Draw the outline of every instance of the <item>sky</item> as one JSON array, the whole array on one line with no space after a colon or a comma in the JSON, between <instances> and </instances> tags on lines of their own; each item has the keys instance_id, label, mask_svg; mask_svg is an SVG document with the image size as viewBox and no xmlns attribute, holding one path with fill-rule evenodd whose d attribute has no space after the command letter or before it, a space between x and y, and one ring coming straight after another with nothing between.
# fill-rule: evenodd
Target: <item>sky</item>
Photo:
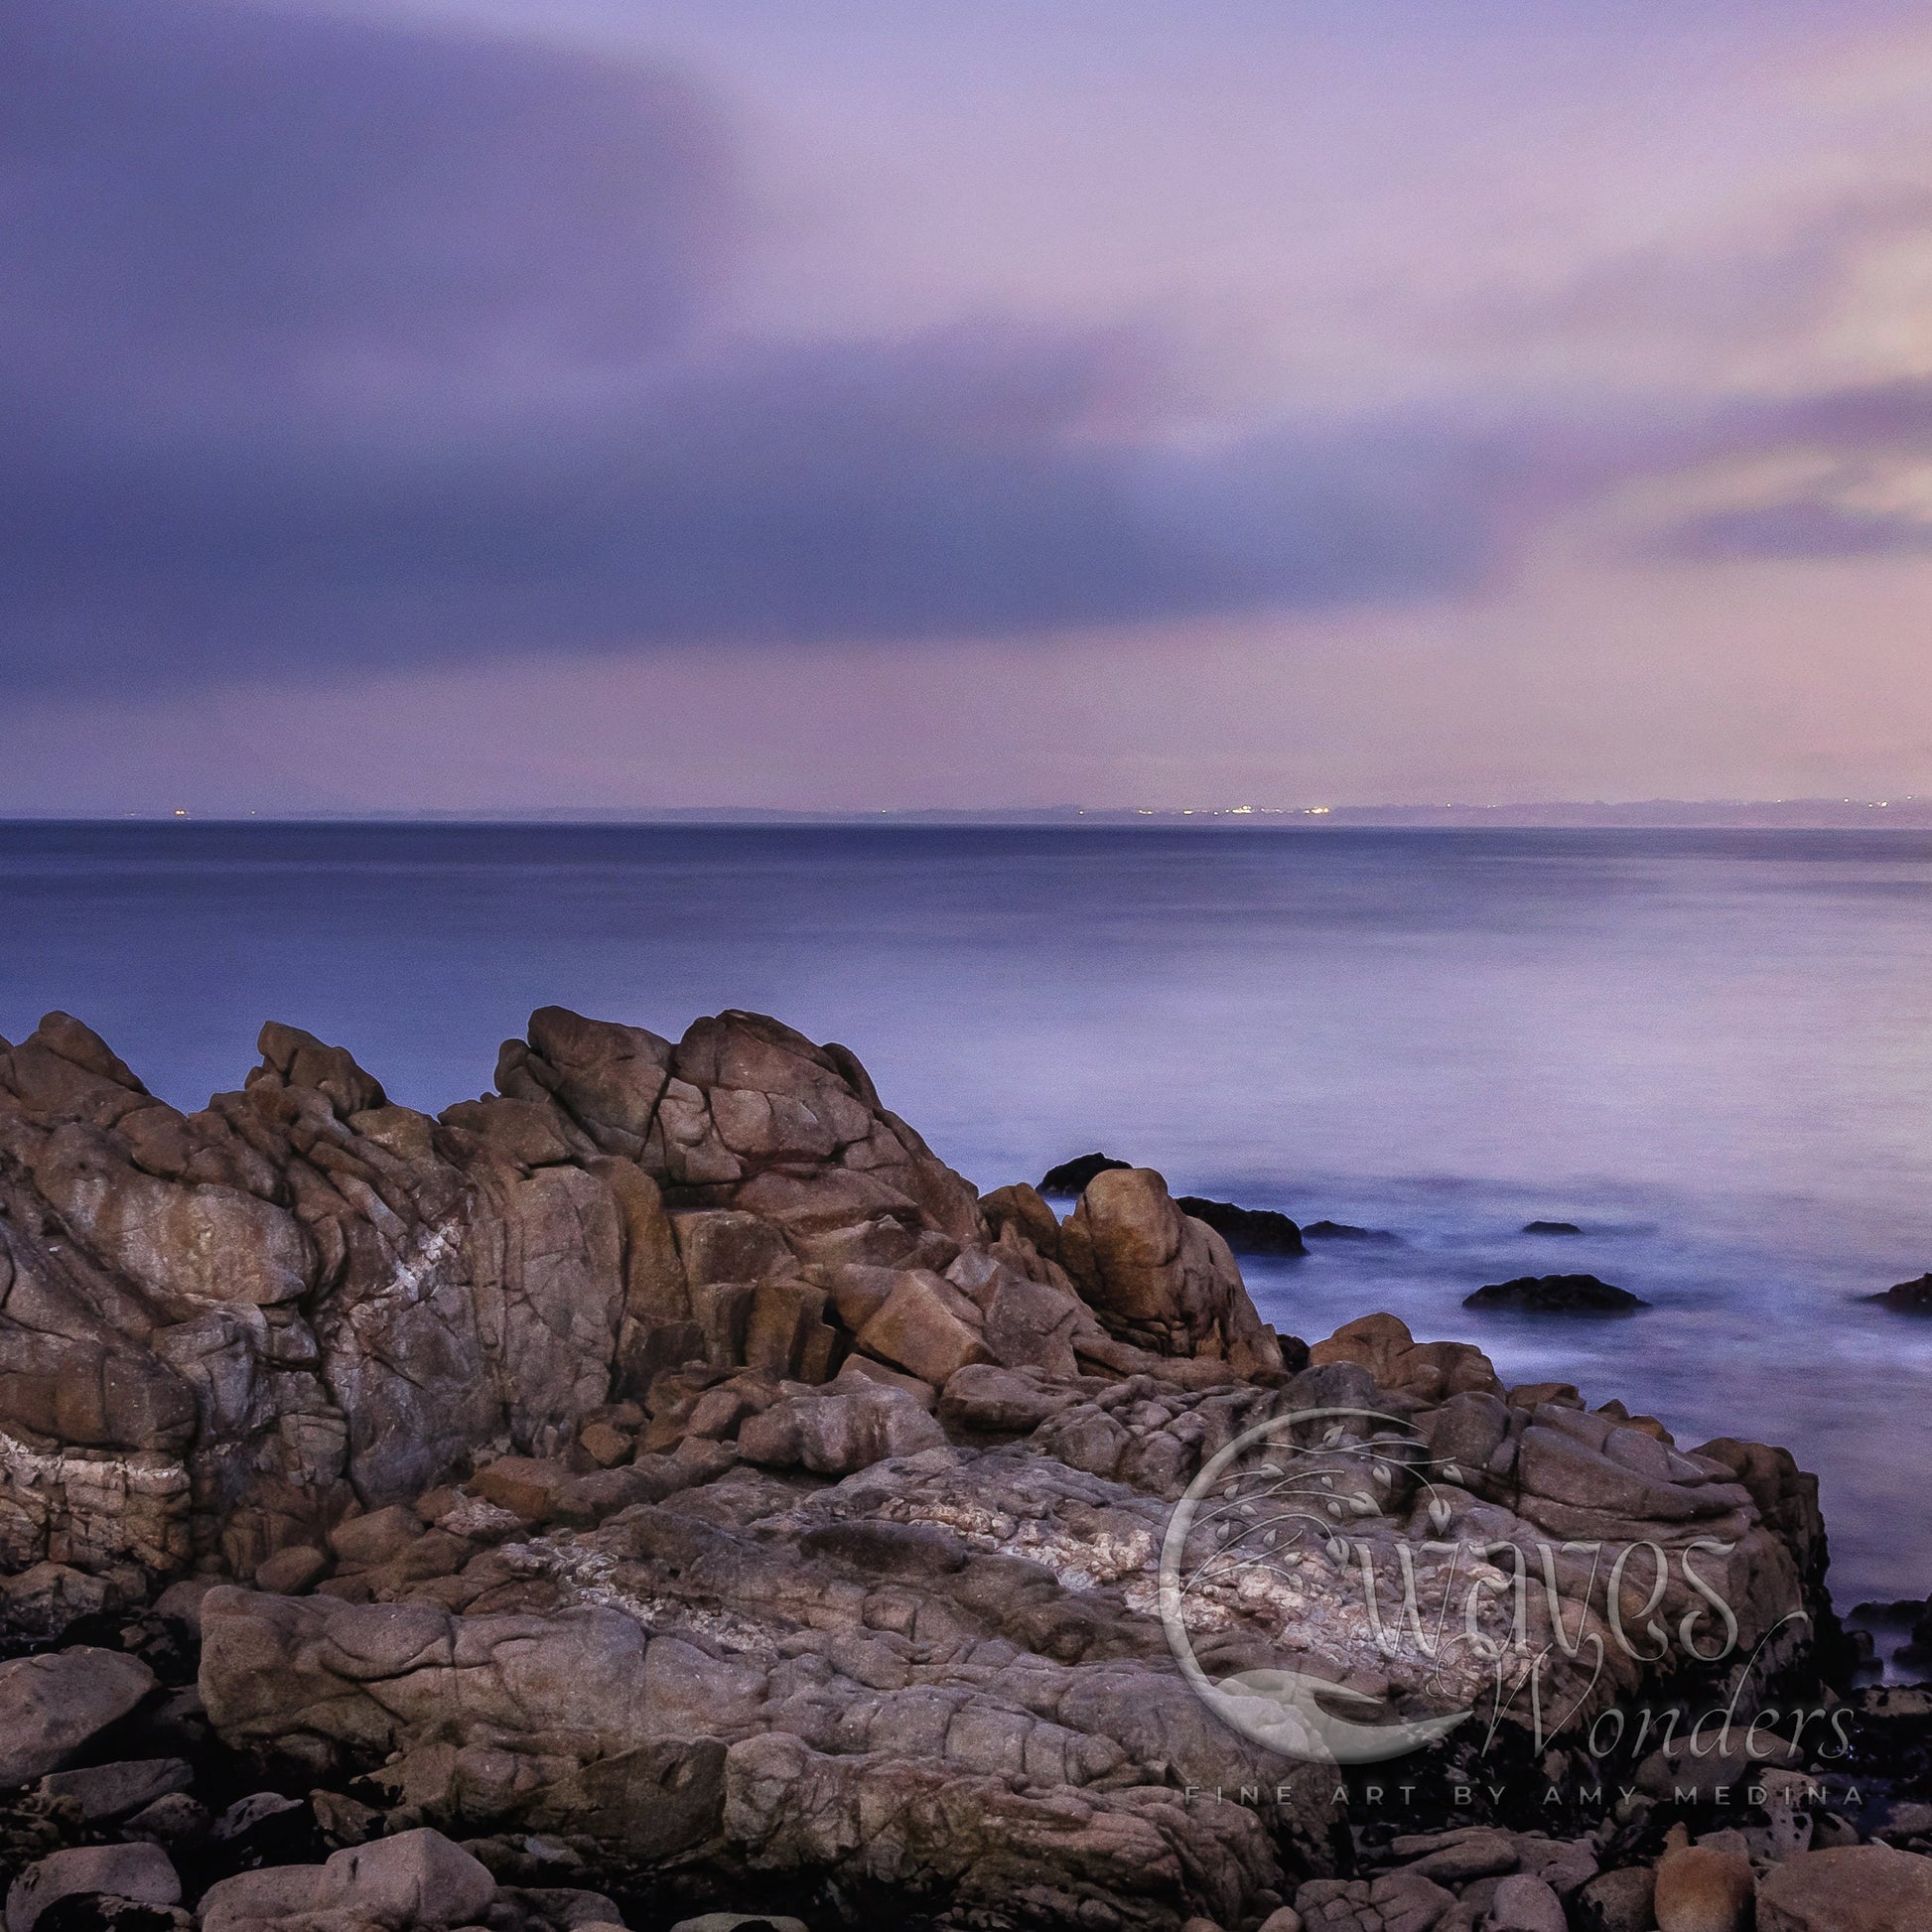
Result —
<instances>
[{"instance_id":1,"label":"sky","mask_svg":"<svg viewBox=\"0 0 1932 1932\"><path fill-rule=\"evenodd\" d=\"M1932 793L1932 18L1892 0L17 0L0 15L0 813L1278 805Z\"/></svg>"}]
</instances>

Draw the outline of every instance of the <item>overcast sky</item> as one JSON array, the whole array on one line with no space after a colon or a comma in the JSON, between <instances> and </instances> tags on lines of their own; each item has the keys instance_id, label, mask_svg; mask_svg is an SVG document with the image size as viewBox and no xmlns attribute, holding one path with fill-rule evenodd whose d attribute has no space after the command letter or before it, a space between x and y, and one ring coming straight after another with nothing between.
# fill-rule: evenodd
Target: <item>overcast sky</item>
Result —
<instances>
[{"instance_id":1,"label":"overcast sky","mask_svg":"<svg viewBox=\"0 0 1932 1932\"><path fill-rule=\"evenodd\" d=\"M1852 0L12 0L0 41L0 811L1475 802L1932 792L1932 23L1922 5Z\"/></svg>"}]
</instances>

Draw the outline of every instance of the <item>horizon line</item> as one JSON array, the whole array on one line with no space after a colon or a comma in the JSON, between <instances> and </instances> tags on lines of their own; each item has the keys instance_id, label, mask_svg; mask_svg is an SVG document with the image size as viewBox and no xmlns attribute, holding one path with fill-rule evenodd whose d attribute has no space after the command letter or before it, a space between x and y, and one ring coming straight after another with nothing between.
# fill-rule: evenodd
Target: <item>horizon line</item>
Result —
<instances>
[{"instance_id":1,"label":"horizon line","mask_svg":"<svg viewBox=\"0 0 1932 1932\"><path fill-rule=\"evenodd\" d=\"M803 807L708 805L643 807L568 805L268 810L180 806L114 812L17 811L0 813L0 826L200 824L236 826L345 824L518 826L854 826L889 824L1051 826L1202 823L1332 829L1354 824L1423 829L1431 825L1511 825L1526 829L1591 824L1690 829L1760 825L1768 829L1826 829L1890 824L1932 827L1932 796L1899 792L1883 798L1810 796L1773 799L1549 799L1490 804L1471 803L1145 806L1125 805Z\"/></svg>"}]
</instances>

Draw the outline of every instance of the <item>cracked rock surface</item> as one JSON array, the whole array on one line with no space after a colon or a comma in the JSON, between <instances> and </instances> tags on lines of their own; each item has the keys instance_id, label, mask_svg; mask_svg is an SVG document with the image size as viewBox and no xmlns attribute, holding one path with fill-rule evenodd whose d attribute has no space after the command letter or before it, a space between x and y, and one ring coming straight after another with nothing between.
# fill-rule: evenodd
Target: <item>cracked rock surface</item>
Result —
<instances>
[{"instance_id":1,"label":"cracked rock surface","mask_svg":"<svg viewBox=\"0 0 1932 1932\"><path fill-rule=\"evenodd\" d=\"M1496 1720L1518 1760L1567 1749L1619 1697L1676 1695L1702 1666L1609 1643L1622 1618L1709 1630L1712 1591L1779 1669L1805 1663L1803 1635L1772 1636L1793 1604L1820 1603L1825 1550L1814 1485L1783 1452L1739 1440L1681 1449L1658 1425L1556 1385L1506 1390L1481 1354L1370 1315L1310 1348L1261 1321L1228 1247L1145 1169L1100 1172L1063 1223L1030 1186L980 1196L883 1104L854 1054L746 1012L700 1020L678 1040L549 1008L500 1052L493 1093L429 1116L395 1105L344 1049L271 1024L245 1085L187 1115L154 1098L99 1037L62 1014L0 1054L0 1843L11 1932L474 1925L497 1932L662 1924L724 1906L844 1924L1121 1928L1467 1925L1497 1911L1590 1910L1586 1887L1658 1857L1676 1797L1567 1837L1502 1821L1388 1846L1334 1767L1287 1758L1221 1722L1175 1661L1172 1623L1209 1674L1294 1671L1406 1716L1470 1707L1492 1672L1480 1652L1422 1640L1393 1582L1480 1590L1482 1631L1504 1637L1512 1608L1551 1661L1542 1733L1513 1706ZM1219 1470L1176 1550L1184 1590L1161 1582L1174 1504Z\"/></svg>"}]
</instances>

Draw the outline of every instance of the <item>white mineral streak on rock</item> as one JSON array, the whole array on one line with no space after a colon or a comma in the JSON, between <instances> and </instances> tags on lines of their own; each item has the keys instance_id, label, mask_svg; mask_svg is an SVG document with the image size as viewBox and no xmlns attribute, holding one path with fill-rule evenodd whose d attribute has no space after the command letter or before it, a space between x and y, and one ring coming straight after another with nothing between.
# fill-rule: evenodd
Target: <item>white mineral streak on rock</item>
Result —
<instances>
[{"instance_id":1,"label":"white mineral streak on rock","mask_svg":"<svg viewBox=\"0 0 1932 1932\"><path fill-rule=\"evenodd\" d=\"M482 1497L466 1494L439 1519L439 1526L451 1534L484 1540L492 1540L512 1533L523 1526L523 1520L512 1512Z\"/></svg>"},{"instance_id":2,"label":"white mineral streak on rock","mask_svg":"<svg viewBox=\"0 0 1932 1932\"><path fill-rule=\"evenodd\" d=\"M460 1250L461 1240L457 1221L453 1217L423 1228L414 1240L412 1253L397 1262L389 1286L391 1291L412 1301L418 1298L441 1262Z\"/></svg>"},{"instance_id":3,"label":"white mineral streak on rock","mask_svg":"<svg viewBox=\"0 0 1932 1932\"><path fill-rule=\"evenodd\" d=\"M127 1455L81 1449L51 1451L38 1450L0 1431L0 1469L28 1486L52 1485L93 1492L101 1497L134 1494L167 1497L186 1493L190 1485L188 1471L180 1461L144 1452Z\"/></svg>"},{"instance_id":4,"label":"white mineral streak on rock","mask_svg":"<svg viewBox=\"0 0 1932 1932\"><path fill-rule=\"evenodd\" d=\"M618 1610L629 1616L652 1635L695 1635L735 1654L767 1658L777 1655L769 1631L747 1618L625 1589L616 1579L620 1566L618 1560L596 1549L584 1547L567 1534L502 1546L501 1557L521 1574L546 1577L564 1587L579 1601Z\"/></svg>"},{"instance_id":5,"label":"white mineral streak on rock","mask_svg":"<svg viewBox=\"0 0 1932 1932\"><path fill-rule=\"evenodd\" d=\"M23 1570L42 1560L98 1567L131 1562L162 1572L178 1566L188 1556L186 1524L192 1481L183 1463L158 1451L119 1452L82 1449L40 1450L0 1431L0 1570Z\"/></svg>"},{"instance_id":6,"label":"white mineral streak on rock","mask_svg":"<svg viewBox=\"0 0 1932 1932\"><path fill-rule=\"evenodd\" d=\"M1048 1568L1063 1587L1086 1591L1152 1571L1158 1550L1155 1537L1142 1530L1082 1537L1050 1519L1017 1518L1010 1513L960 1500L919 1499L893 1502L880 1512L887 1519L905 1523L934 1525L951 1530L974 1547L994 1553L1021 1557Z\"/></svg>"},{"instance_id":7,"label":"white mineral streak on rock","mask_svg":"<svg viewBox=\"0 0 1932 1932\"><path fill-rule=\"evenodd\" d=\"M347 1311L350 1322L358 1331L387 1321L397 1307L412 1308L437 1286L437 1270L443 1262L461 1250L460 1224L454 1216L419 1229L405 1252L395 1262L388 1277L363 1302Z\"/></svg>"}]
</instances>

